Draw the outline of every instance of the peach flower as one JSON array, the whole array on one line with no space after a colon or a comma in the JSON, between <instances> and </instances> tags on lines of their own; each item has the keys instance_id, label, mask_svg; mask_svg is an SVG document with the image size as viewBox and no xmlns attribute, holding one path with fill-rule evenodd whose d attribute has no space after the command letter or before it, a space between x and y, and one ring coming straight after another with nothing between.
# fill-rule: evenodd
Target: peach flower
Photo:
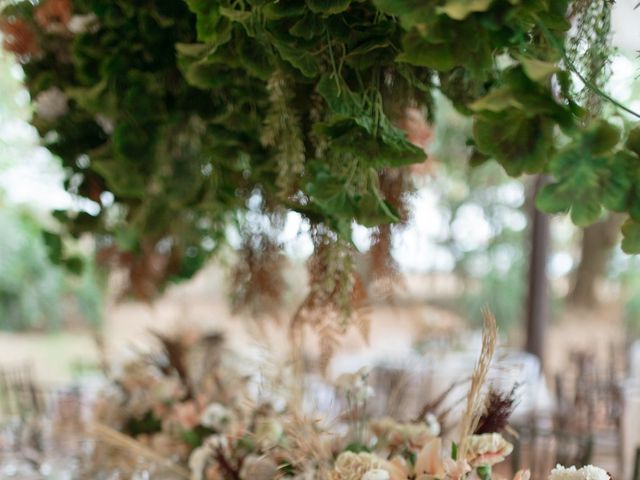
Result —
<instances>
[{"instance_id":1,"label":"peach flower","mask_svg":"<svg viewBox=\"0 0 640 480\"><path fill-rule=\"evenodd\" d=\"M485 466L491 466L501 462L513 451L513 445L507 441L499 433L487 433L489 434L471 435L467 440L468 444L467 457L466 459L472 467Z\"/></svg>"}]
</instances>

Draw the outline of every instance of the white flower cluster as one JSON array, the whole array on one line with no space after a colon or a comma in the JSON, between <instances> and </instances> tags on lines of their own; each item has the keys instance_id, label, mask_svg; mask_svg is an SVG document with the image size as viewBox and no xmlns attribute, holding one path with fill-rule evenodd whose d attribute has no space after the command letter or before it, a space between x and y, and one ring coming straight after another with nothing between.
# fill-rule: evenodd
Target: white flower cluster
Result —
<instances>
[{"instance_id":1,"label":"white flower cluster","mask_svg":"<svg viewBox=\"0 0 640 480\"><path fill-rule=\"evenodd\" d=\"M227 442L226 438L220 435L214 435L207 438L203 444L192 452L188 462L191 473L191 480L205 480L205 470L209 462L217 451L227 448Z\"/></svg>"},{"instance_id":2,"label":"white flower cluster","mask_svg":"<svg viewBox=\"0 0 640 480\"><path fill-rule=\"evenodd\" d=\"M233 413L226 407L218 403L212 403L205 409L201 415L200 420L201 425L212 429L218 432L221 432L230 424L234 417Z\"/></svg>"},{"instance_id":3,"label":"white flower cluster","mask_svg":"<svg viewBox=\"0 0 640 480\"><path fill-rule=\"evenodd\" d=\"M435 437L439 436L441 432L441 427L439 422L436 416L432 413L428 413L425 418L425 423L430 434Z\"/></svg>"},{"instance_id":4,"label":"white flower cluster","mask_svg":"<svg viewBox=\"0 0 640 480\"><path fill-rule=\"evenodd\" d=\"M592 465L588 465L578 469L574 466L567 468L561 465L557 465L555 469L552 470L549 476L549 480L611 480L607 472L603 469Z\"/></svg>"},{"instance_id":5,"label":"white flower cluster","mask_svg":"<svg viewBox=\"0 0 640 480\"><path fill-rule=\"evenodd\" d=\"M361 480L390 480L390 476L389 472L383 469L372 469L365 473Z\"/></svg>"},{"instance_id":6,"label":"white flower cluster","mask_svg":"<svg viewBox=\"0 0 640 480\"><path fill-rule=\"evenodd\" d=\"M375 393L373 388L367 383L369 374L368 370L366 368L362 368L353 373L346 373L339 376L335 381L335 386L350 395L355 402L359 404L365 402L369 398L373 397Z\"/></svg>"}]
</instances>

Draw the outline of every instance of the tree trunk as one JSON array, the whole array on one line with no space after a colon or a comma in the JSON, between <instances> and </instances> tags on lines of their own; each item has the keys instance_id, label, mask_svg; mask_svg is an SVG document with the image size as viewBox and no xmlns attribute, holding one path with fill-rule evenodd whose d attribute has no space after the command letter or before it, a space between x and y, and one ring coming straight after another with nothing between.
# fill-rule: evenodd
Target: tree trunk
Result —
<instances>
[{"instance_id":1,"label":"tree trunk","mask_svg":"<svg viewBox=\"0 0 640 480\"><path fill-rule=\"evenodd\" d=\"M605 219L587 227L583 231L580 261L573 278L573 284L568 299L572 305L582 307L592 307L598 303L596 289L597 281L604 276L611 250L618 240L620 226L624 218L617 214L610 214Z\"/></svg>"},{"instance_id":2,"label":"tree trunk","mask_svg":"<svg viewBox=\"0 0 640 480\"><path fill-rule=\"evenodd\" d=\"M549 299L548 282L546 269L550 242L550 218L535 207L535 202L531 201L529 206L530 214L530 247L528 281L528 293L526 307L526 351L538 356L542 368L544 364L544 353L545 335L549 314ZM546 181L544 176L535 177L532 200Z\"/></svg>"}]
</instances>

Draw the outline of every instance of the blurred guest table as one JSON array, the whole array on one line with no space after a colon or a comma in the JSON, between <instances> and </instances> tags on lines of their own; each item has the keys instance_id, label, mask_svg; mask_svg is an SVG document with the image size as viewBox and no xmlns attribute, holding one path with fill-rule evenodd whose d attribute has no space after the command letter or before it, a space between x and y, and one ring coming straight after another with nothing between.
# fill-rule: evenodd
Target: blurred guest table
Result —
<instances>
[{"instance_id":1,"label":"blurred guest table","mask_svg":"<svg viewBox=\"0 0 640 480\"><path fill-rule=\"evenodd\" d=\"M331 376L336 377L341 374L353 372L361 368L369 368L371 385L375 388L375 395L370 401L373 414L387 413L402 419L414 418L423 406L436 399L450 388L452 388L439 408L443 410L451 409L449 418L457 418L464 407L464 401L468 388L468 383L479 355L481 336L472 336L460 344L456 350L441 348L419 353L414 350L406 350L401 353L394 353L387 351L376 351L337 355L331 365ZM494 356L488 383L503 392L516 388L517 405L513 416L513 420L524 419L533 414L547 414L551 411L553 402L540 368L538 358L528 353L510 349L499 349Z\"/></svg>"}]
</instances>

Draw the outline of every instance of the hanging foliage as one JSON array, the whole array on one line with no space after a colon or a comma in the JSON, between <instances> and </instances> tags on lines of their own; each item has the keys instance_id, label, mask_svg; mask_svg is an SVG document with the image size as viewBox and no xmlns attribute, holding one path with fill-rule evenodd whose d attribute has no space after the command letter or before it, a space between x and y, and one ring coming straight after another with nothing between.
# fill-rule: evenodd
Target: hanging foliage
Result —
<instances>
[{"instance_id":1,"label":"hanging foliage","mask_svg":"<svg viewBox=\"0 0 640 480\"><path fill-rule=\"evenodd\" d=\"M377 229L377 246L389 250L389 226L403 216L396 185L405 188L410 182L387 183L402 167L425 161L423 143L407 125L408 114L433 119L432 93L437 89L473 121L472 145L474 162L495 159L511 175L550 173L555 180L541 192L537 204L548 212L568 212L580 226L597 220L605 209L628 213L623 249L640 252L639 153L637 129L627 133L599 118L593 95L637 116L602 92L602 78L593 73L607 60L599 57L578 62L577 52L592 41L590 51L602 52L609 36L610 2L598 2L598 9L581 0L286 0L192 0L170 2L74 0L45 0L9 6L3 16L4 45L21 59L37 110L33 120L50 150L61 157L68 170L68 191L98 203L98 214L63 212L60 216L72 233L95 232L103 249L132 269L132 284L151 279L138 293L148 297L173 278L191 276L223 240L230 219L247 211L250 198L258 193L267 205L298 212L323 232L311 264L349 245L353 222ZM353 288L345 272L346 292L328 293L338 310ZM247 252L255 251L256 231L242 244ZM239 269L237 274L250 280L256 268ZM573 84L572 72L583 78L585 86ZM568 34L573 21L577 34ZM599 31L587 34L593 24Z\"/></svg>"}]
</instances>

